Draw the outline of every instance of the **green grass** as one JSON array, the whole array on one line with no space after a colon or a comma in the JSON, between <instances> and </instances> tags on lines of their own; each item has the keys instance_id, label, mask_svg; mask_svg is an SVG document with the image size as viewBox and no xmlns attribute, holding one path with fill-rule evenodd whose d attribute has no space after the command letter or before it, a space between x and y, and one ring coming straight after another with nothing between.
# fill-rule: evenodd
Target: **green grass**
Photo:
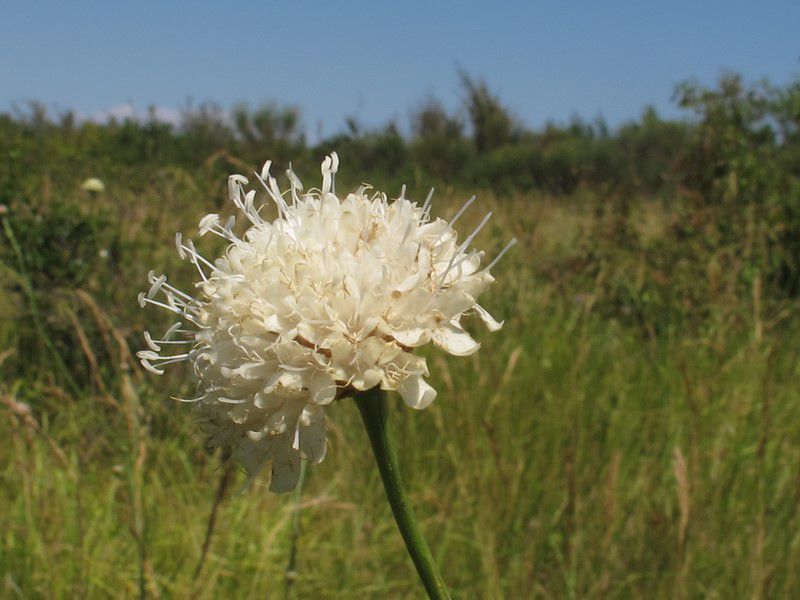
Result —
<instances>
[{"instance_id":1,"label":"green grass","mask_svg":"<svg viewBox=\"0 0 800 600\"><path fill-rule=\"evenodd\" d=\"M522 242L497 268L498 284L487 295L486 306L507 323L496 335L474 329L483 346L478 355L458 359L427 351L438 399L427 411L412 412L396 397L391 418L407 484L433 551L456 598L800 597L800 420L797 304L762 305L756 283L751 294L711 296L699 324L690 326L650 312L651 326L609 310L607 280L621 277L636 289L638 255L620 243L601 255L599 276L568 268L569 258L599 230L603 216L581 203L522 197L485 201L496 213L496 226L478 245L496 250L514 233ZM179 368L160 379L143 372L130 357L144 325L151 327L162 315L137 310L134 301L149 268L164 269L185 280L191 273L172 256L171 231L191 228L217 202L184 184L135 195L112 186L108 196L82 208L110 215L110 230L98 234L101 245L113 239L116 249L111 263L98 262L84 281L36 291L48 342L41 339L19 280L25 270L10 260L4 260L0 339L2 343L0 435L0 595L7 598L136 597L253 598L420 598L422 590L391 516L355 405L344 399L328 409L329 453L323 464L309 468L301 496L269 494L263 476L249 489L238 473L220 505L208 555L199 577L194 575L221 472L218 457L204 454L186 406L168 399L189 386ZM657 239L668 216L649 204L631 217L640 237ZM46 343L57 348L81 391L72 394ZM452 214L453 198L435 205L439 214ZM294 546L295 573L286 573Z\"/></svg>"}]
</instances>

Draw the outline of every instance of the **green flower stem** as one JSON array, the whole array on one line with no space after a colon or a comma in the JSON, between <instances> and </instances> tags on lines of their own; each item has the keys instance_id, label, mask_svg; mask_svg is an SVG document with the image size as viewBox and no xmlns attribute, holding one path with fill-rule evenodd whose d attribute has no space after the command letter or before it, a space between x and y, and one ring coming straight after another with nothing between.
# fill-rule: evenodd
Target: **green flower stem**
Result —
<instances>
[{"instance_id":1,"label":"green flower stem","mask_svg":"<svg viewBox=\"0 0 800 600\"><path fill-rule=\"evenodd\" d=\"M388 412L386 393L377 387L353 396L367 431L385 489L395 520L419 575L431 599L440 600L449 600L451 597L423 535L410 503L401 478L397 454L387 426Z\"/></svg>"}]
</instances>

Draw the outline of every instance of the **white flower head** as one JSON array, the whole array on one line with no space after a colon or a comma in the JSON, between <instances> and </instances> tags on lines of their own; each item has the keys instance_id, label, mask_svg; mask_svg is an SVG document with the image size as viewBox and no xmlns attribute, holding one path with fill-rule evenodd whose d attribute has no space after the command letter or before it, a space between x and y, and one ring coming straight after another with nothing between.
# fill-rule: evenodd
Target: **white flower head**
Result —
<instances>
[{"instance_id":1,"label":"white flower head","mask_svg":"<svg viewBox=\"0 0 800 600\"><path fill-rule=\"evenodd\" d=\"M82 190L94 193L101 193L105 191L105 186L102 180L98 178L93 177L85 180L81 185Z\"/></svg>"},{"instance_id":2,"label":"white flower head","mask_svg":"<svg viewBox=\"0 0 800 600\"><path fill-rule=\"evenodd\" d=\"M192 296L168 284L165 276L149 273L150 289L139 296L140 305L153 304L179 315L180 320L158 340L145 333L148 349L137 353L145 368L160 374L167 364L188 360L198 382L198 397L190 399L210 447L223 447L253 475L270 463L272 470L271 491L290 491L298 480L301 456L317 464L326 453L324 406L354 390L381 389L398 391L409 406L420 409L431 404L437 393L424 379L428 372L425 359L412 351L430 342L456 356L473 354L480 345L462 328L461 317L474 312L492 332L502 327L475 299L494 281L489 270L516 241L512 240L491 264L481 269L483 253L469 247L492 214L487 215L470 235L461 242L452 226L475 199L471 199L449 222L429 216L432 191L422 206L405 198L405 188L393 202L365 185L340 199L334 190L339 158L334 152L322 162L322 188L305 191L298 177L288 169L289 190L281 191L271 174L269 161L255 179L277 209L278 216L271 222L261 216L263 205L256 206L256 189L246 190L249 180L239 174L229 177L230 198L251 223L241 238L234 233L235 217L223 223L217 214L206 215L199 223L200 236L212 232L230 243L223 255L212 262L202 257L191 242L176 235L177 252L196 266L200 279Z\"/></svg>"}]
</instances>

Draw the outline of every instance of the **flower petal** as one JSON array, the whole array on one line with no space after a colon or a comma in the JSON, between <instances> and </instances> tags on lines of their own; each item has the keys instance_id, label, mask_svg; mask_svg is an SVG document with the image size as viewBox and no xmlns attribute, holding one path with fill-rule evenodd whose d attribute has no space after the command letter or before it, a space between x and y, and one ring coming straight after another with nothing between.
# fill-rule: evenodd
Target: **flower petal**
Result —
<instances>
[{"instance_id":1,"label":"flower petal","mask_svg":"<svg viewBox=\"0 0 800 600\"><path fill-rule=\"evenodd\" d=\"M464 278L458 282L458 288L460 289L474 298L476 298L492 284L495 280L491 274L485 271L481 271L477 273Z\"/></svg>"},{"instance_id":2,"label":"flower petal","mask_svg":"<svg viewBox=\"0 0 800 600\"><path fill-rule=\"evenodd\" d=\"M335 399L337 388L336 384L332 376L322 371L316 371L307 378L307 386L309 390L311 402L321 405L328 404Z\"/></svg>"},{"instance_id":3,"label":"flower petal","mask_svg":"<svg viewBox=\"0 0 800 600\"><path fill-rule=\"evenodd\" d=\"M300 453L293 449L290 440L285 441L281 440L282 443L276 448L272 466L272 475L269 490L276 493L281 493L291 491L296 487L300 474Z\"/></svg>"},{"instance_id":4,"label":"flower petal","mask_svg":"<svg viewBox=\"0 0 800 600\"><path fill-rule=\"evenodd\" d=\"M292 396L301 391L303 384L303 378L299 373L289 371L281 370L268 379L263 389L264 393L274 393L281 396Z\"/></svg>"},{"instance_id":5,"label":"flower petal","mask_svg":"<svg viewBox=\"0 0 800 600\"><path fill-rule=\"evenodd\" d=\"M367 390L379 384L382 378L382 371L378 369L367 369L362 372L357 374L352 378L351 385L358 390Z\"/></svg>"},{"instance_id":6,"label":"flower petal","mask_svg":"<svg viewBox=\"0 0 800 600\"><path fill-rule=\"evenodd\" d=\"M436 329L433 334L433 343L449 353L458 356L467 356L477 351L480 346L469 334L460 327L451 322L443 325Z\"/></svg>"},{"instance_id":7,"label":"flower petal","mask_svg":"<svg viewBox=\"0 0 800 600\"><path fill-rule=\"evenodd\" d=\"M474 308L476 312L487 328L491 332L495 332L502 328L504 321L498 322L491 314L478 304L475 304Z\"/></svg>"},{"instance_id":8,"label":"flower petal","mask_svg":"<svg viewBox=\"0 0 800 600\"><path fill-rule=\"evenodd\" d=\"M406 378L399 387L398 391L407 405L415 409L423 409L430 405L437 395L436 390L425 381L421 375L415 374Z\"/></svg>"},{"instance_id":9,"label":"flower petal","mask_svg":"<svg viewBox=\"0 0 800 600\"><path fill-rule=\"evenodd\" d=\"M415 347L423 345L429 341L430 341L430 332L425 328L418 326L413 326L403 329L391 330L391 336L400 344L407 347Z\"/></svg>"},{"instance_id":10,"label":"flower petal","mask_svg":"<svg viewBox=\"0 0 800 600\"><path fill-rule=\"evenodd\" d=\"M327 449L327 436L324 421L320 421L312 422L308 427L302 427L300 431L300 449L312 464L318 464L324 459Z\"/></svg>"}]
</instances>

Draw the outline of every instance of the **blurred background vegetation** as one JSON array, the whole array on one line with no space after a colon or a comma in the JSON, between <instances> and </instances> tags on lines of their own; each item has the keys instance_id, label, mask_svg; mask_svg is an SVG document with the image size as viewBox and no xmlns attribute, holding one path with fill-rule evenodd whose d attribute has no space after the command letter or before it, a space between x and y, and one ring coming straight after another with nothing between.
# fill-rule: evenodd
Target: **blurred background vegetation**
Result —
<instances>
[{"instance_id":1,"label":"blurred background vegetation","mask_svg":"<svg viewBox=\"0 0 800 600\"><path fill-rule=\"evenodd\" d=\"M310 144L297 108L270 104L224 111L208 103L187 110L179 127L155 121L79 122L73 114L52 115L35 102L0 117L0 398L2 404L0 588L4 597L398 597L419 597L421 591L393 524L354 407L345 401L329 410L330 452L296 496L269 496L263 482L242 491L243 476L220 471L218 457L205 455L185 407L169 399L192 391L181 369L155 380L131 360L145 328L156 329L163 315L138 310L135 299L152 267L190 286L192 272L174 256L173 232L191 232L206 212L232 212L225 194L227 174L250 172L270 157L281 171L290 163L307 185L315 185L321 156L334 149L341 155L340 188L367 181L395 196L406 183L411 197L423 200L430 186L437 187L435 213L446 218L472 193L496 216L478 244L492 255L514 234L522 242L501 264L487 305L508 324L498 335L476 334L485 347L468 360L429 355L439 399L427 412L396 409L394 423L409 486L445 575L459 598L581 597L797 597L800 593L800 394L798 388L800 261L800 80L780 87L727 74L713 87L684 82L674 95L686 118L668 121L647 107L639 119L612 129L599 119L528 129L481 80L462 72L463 107L453 114L432 97L410 110L408 133L398 122L371 129L349 119L342 133ZM80 189L89 176L104 181L104 193ZM214 530L202 568L196 573L211 520ZM203 240L206 256L220 249Z\"/></svg>"}]
</instances>

